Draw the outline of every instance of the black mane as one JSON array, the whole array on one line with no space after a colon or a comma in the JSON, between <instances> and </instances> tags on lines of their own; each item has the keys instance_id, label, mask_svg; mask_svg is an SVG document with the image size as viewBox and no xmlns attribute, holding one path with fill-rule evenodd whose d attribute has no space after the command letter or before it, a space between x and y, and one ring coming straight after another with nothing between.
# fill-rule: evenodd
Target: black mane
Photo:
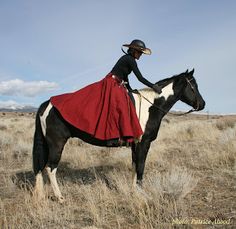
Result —
<instances>
[{"instance_id":1,"label":"black mane","mask_svg":"<svg viewBox=\"0 0 236 229\"><path fill-rule=\"evenodd\" d=\"M177 75L175 75L171 77L163 79L155 83L157 84L162 87L162 88L166 86L173 81L175 81L173 80L177 78L175 77L181 77L187 73L186 72L182 73L181 73Z\"/></svg>"}]
</instances>

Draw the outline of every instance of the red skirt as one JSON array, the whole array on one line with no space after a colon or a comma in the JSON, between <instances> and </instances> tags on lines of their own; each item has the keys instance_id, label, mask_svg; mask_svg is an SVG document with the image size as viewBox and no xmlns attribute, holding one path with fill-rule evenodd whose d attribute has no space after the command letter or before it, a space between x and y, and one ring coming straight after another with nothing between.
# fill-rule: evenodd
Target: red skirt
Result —
<instances>
[{"instance_id":1,"label":"red skirt","mask_svg":"<svg viewBox=\"0 0 236 229\"><path fill-rule=\"evenodd\" d=\"M143 133L133 104L128 94L126 89L116 77L112 76L112 74L108 74L104 79L100 81L87 86L75 92L60 95L52 97L50 100L52 104L60 113L65 120L75 127L89 134L95 138L102 140L121 139L125 139L131 143L134 139L139 139Z\"/></svg>"}]
</instances>

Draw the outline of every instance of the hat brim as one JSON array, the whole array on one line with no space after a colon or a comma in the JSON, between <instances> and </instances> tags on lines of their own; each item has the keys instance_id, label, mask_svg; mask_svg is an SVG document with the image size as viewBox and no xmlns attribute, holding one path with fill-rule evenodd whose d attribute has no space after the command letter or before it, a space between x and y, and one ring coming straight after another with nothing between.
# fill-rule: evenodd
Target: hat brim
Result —
<instances>
[{"instance_id":1,"label":"hat brim","mask_svg":"<svg viewBox=\"0 0 236 229\"><path fill-rule=\"evenodd\" d=\"M124 44L123 46L125 47L132 48L143 53L143 54L150 55L151 55L152 51L151 53L151 49L147 48L141 48L141 47L128 44Z\"/></svg>"}]
</instances>

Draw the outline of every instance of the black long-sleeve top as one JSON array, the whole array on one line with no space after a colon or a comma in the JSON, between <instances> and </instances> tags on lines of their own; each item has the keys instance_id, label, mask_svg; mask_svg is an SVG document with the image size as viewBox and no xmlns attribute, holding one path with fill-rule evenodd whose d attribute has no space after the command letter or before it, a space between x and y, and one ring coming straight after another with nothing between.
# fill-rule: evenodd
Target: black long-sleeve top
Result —
<instances>
[{"instance_id":1,"label":"black long-sleeve top","mask_svg":"<svg viewBox=\"0 0 236 229\"><path fill-rule=\"evenodd\" d=\"M129 84L128 75L133 71L133 72L139 81L143 83L145 85L152 88L153 86L153 84L144 78L138 68L137 63L134 57L129 54L125 54L127 55L123 55L117 62L111 71L112 75L113 74L120 78L119 79L123 80L128 83L127 88L129 89L127 90L132 90Z\"/></svg>"}]
</instances>

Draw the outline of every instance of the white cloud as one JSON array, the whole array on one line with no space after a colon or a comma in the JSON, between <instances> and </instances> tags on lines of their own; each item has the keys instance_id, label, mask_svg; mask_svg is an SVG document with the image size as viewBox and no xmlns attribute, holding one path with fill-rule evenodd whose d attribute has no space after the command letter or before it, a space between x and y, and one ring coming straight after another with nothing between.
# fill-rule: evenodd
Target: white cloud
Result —
<instances>
[{"instance_id":1,"label":"white cloud","mask_svg":"<svg viewBox=\"0 0 236 229\"><path fill-rule=\"evenodd\" d=\"M26 105L18 103L17 102L12 100L7 100L9 101L0 101L0 109L13 109L11 110L21 109L25 107Z\"/></svg>"},{"instance_id":2,"label":"white cloud","mask_svg":"<svg viewBox=\"0 0 236 229\"><path fill-rule=\"evenodd\" d=\"M45 92L54 90L58 88L58 86L57 84L53 82L43 81L28 81L28 82L18 79L12 79L14 80L4 81L0 82L0 95L5 95L16 96L14 95L20 96L33 97L37 95L41 94Z\"/></svg>"}]
</instances>

